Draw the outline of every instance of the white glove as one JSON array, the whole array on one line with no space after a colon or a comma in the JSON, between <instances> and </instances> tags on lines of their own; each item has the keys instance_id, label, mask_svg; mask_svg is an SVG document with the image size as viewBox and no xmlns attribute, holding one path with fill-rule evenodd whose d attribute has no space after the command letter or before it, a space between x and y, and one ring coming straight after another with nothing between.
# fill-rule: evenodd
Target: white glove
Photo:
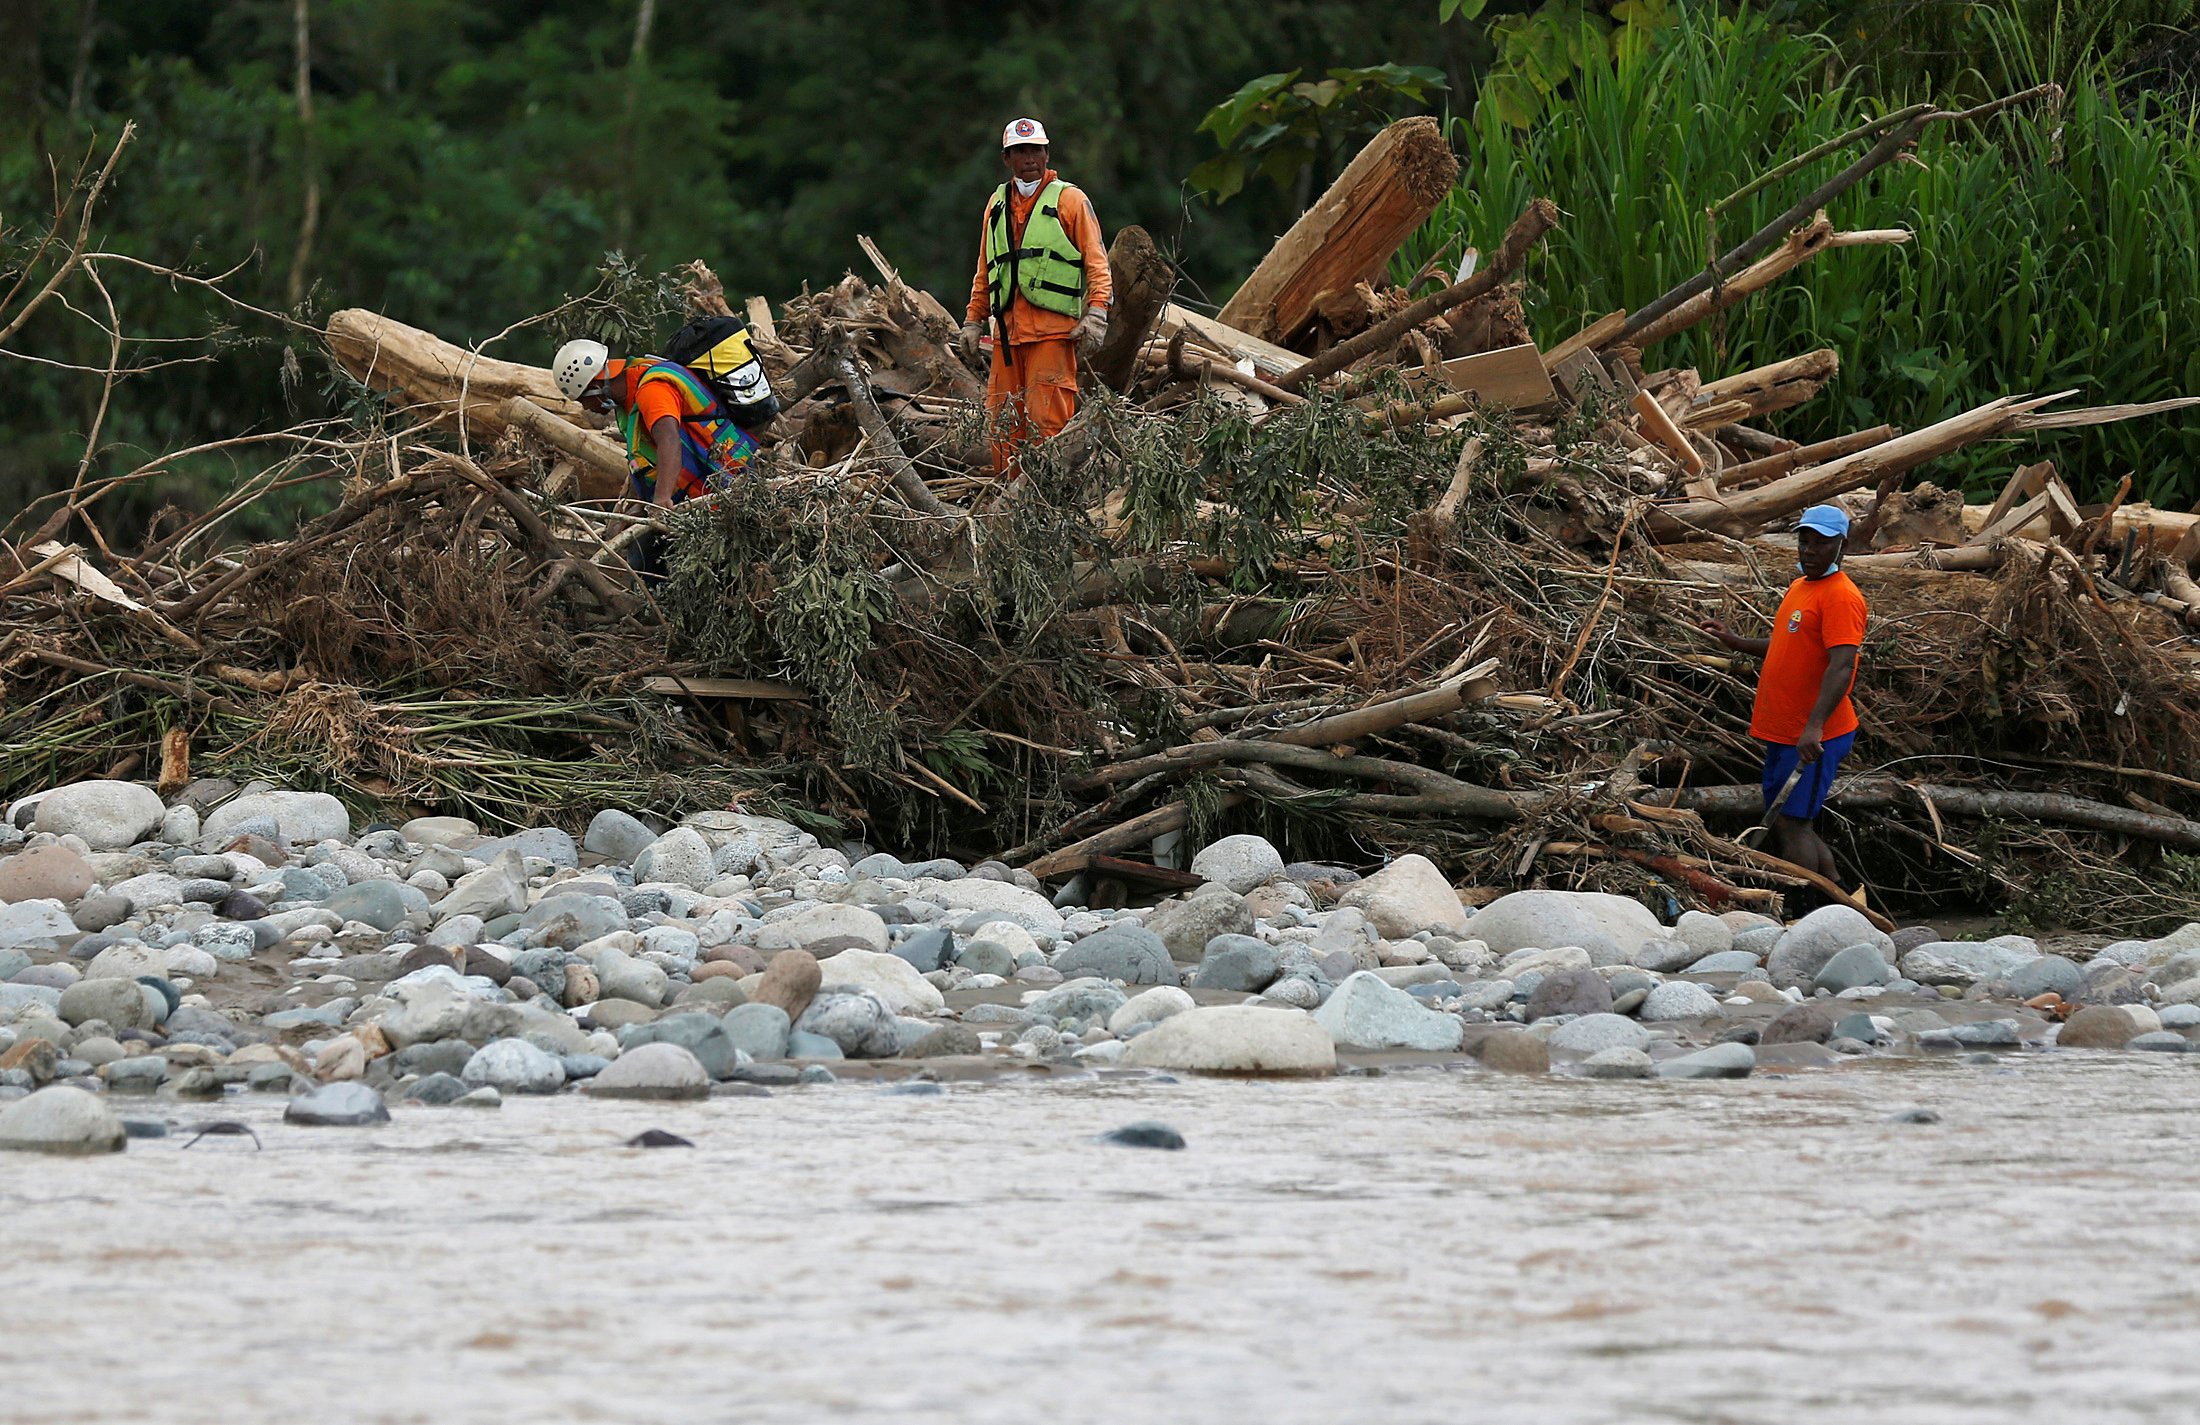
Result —
<instances>
[{"instance_id":1,"label":"white glove","mask_svg":"<svg viewBox=\"0 0 2200 1425\"><path fill-rule=\"evenodd\" d=\"M983 322L972 320L964 323L954 338L954 347L968 361L974 364L982 357L981 343L985 329Z\"/></svg>"},{"instance_id":2,"label":"white glove","mask_svg":"<svg viewBox=\"0 0 2200 1425\"><path fill-rule=\"evenodd\" d=\"M1080 353L1088 357L1096 353L1104 342L1108 326L1107 310L1097 308L1088 311L1083 315L1072 332Z\"/></svg>"}]
</instances>

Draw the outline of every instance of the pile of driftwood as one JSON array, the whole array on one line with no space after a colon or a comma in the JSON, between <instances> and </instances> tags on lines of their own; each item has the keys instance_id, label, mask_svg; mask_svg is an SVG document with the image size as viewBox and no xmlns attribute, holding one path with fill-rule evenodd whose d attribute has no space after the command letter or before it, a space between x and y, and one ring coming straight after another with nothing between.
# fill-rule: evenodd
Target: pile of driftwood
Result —
<instances>
[{"instance_id":1,"label":"pile of driftwood","mask_svg":"<svg viewBox=\"0 0 2200 1425\"><path fill-rule=\"evenodd\" d=\"M1939 456L1978 442L2152 413L2017 393L1918 432L1883 427L1801 447L1769 429L1838 371L1831 350L1730 374L1658 367L1658 344L1847 247L1908 241L1906 232L1839 232L1823 212L1845 183L1820 188L1671 294L1539 347L1521 317L1520 267L1560 214L1539 199L1476 261L1392 285L1389 262L1458 176L1434 122L1410 119L1380 134L1212 317L1177 303L1170 264L1136 227L1113 241L1118 306L1078 420L1005 483L989 468L981 379L948 346L958 320L863 240L872 278L744 309L785 407L737 487L661 519L623 499L624 452L536 366L487 357L373 313L339 311L326 324L333 360L386 403L373 431L302 433L285 462L224 505L118 553L81 509L0 564L0 740L9 791L71 775L127 774L196 747L201 765L302 777L359 797L515 819L605 804L781 796L884 844L1003 856L1045 875L1143 875L1125 860L1251 825L1305 853L1362 861L1420 848L1488 890L1545 878L1723 904L1852 894L1730 838L1761 806L1747 724L1752 674L1695 629L1705 616L1760 629L1790 577L1794 514L1839 499L1858 520L1847 566L1875 608L1859 698L1866 734L1832 801L1834 838L1879 898L2023 900L2045 918L2082 883L2091 918L2147 919L2200 892L2181 855L2200 852L2200 728L2198 518L2123 502L2082 506L2050 464L2024 463L1988 507L1910 479ZM221 524L244 502L307 477L342 481L340 506L276 545L229 548ZM1890 157L1939 113L1906 113L1842 179ZM693 264L687 294L698 313L730 310L716 278ZM662 540L670 578L643 580L628 559L639 540Z\"/></svg>"}]
</instances>

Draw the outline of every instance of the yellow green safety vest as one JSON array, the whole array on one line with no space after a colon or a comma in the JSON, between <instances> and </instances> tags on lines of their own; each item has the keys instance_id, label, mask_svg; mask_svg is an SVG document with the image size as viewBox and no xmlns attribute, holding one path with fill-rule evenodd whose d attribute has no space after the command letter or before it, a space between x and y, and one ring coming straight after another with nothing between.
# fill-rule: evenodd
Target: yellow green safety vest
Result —
<instances>
[{"instance_id":1,"label":"yellow green safety vest","mask_svg":"<svg viewBox=\"0 0 2200 1425\"><path fill-rule=\"evenodd\" d=\"M1022 247L1011 248L1009 190L1004 183L988 206L984 254L991 311L996 318L1005 317L1012 299L1018 292L1035 307L1074 317L1082 315L1085 278L1082 253L1068 235L1059 216L1059 197L1068 184L1057 178L1042 191L1022 234Z\"/></svg>"}]
</instances>

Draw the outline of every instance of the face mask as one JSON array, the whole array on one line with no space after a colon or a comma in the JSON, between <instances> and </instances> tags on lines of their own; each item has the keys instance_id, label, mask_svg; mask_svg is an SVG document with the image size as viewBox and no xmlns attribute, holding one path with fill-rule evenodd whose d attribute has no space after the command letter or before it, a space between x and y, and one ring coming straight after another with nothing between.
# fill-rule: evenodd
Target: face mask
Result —
<instances>
[{"instance_id":1,"label":"face mask","mask_svg":"<svg viewBox=\"0 0 2200 1425\"><path fill-rule=\"evenodd\" d=\"M1014 185L1019 195L1028 198L1038 191L1044 180L1036 179L1029 182L1019 179L1014 179Z\"/></svg>"}]
</instances>

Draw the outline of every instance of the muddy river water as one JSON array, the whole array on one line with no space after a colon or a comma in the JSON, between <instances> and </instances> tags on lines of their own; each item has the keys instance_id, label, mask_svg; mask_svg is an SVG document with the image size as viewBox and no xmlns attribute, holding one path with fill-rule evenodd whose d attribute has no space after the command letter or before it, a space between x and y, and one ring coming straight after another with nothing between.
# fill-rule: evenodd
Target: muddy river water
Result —
<instances>
[{"instance_id":1,"label":"muddy river water","mask_svg":"<svg viewBox=\"0 0 2200 1425\"><path fill-rule=\"evenodd\" d=\"M0 1335L0 1419L49 1422L1068 1422L1794 1422L2188 1422L2200 1417L2200 1060L2062 1052L1693 1083L1513 1079L1465 1068L1301 1083L1120 1078L950 1087L922 1097L851 1083L673 1105L518 1099L497 1110L400 1108L382 1129L285 1128L277 1099L117 1107L128 1117L245 1118L263 1139L138 1140L120 1157L0 1160L0 1231L9 1306ZM1167 1121L1190 1141L1180 1153L1103 1146L1094 1135L1140 1118ZM629 1150L620 1140L653 1125L691 1137L695 1149ZM1914 1107L1938 1112L1938 1123L1892 1121Z\"/></svg>"}]
</instances>

